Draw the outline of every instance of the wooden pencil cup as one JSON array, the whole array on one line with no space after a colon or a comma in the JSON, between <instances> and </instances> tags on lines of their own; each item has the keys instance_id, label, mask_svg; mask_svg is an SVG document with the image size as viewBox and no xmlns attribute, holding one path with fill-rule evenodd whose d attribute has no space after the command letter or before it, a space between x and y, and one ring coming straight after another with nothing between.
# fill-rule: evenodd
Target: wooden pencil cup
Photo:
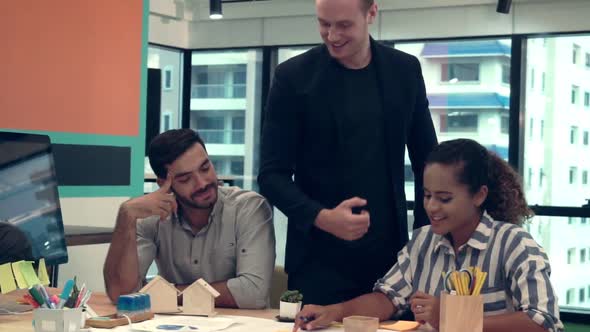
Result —
<instances>
[{"instance_id":1,"label":"wooden pencil cup","mask_svg":"<svg viewBox=\"0 0 590 332\"><path fill-rule=\"evenodd\" d=\"M480 295L470 295L466 296L458 295L451 295L445 292L442 293L440 308L440 318L439 322L440 332L454 332L458 331L465 332L483 332L483 297Z\"/></svg>"}]
</instances>

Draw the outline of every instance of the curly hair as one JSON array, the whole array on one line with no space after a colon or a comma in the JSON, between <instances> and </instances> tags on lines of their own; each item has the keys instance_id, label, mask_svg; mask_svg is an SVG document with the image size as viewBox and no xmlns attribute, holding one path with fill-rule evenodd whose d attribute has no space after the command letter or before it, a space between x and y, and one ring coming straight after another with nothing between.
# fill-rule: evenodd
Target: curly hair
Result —
<instances>
[{"instance_id":1,"label":"curly hair","mask_svg":"<svg viewBox=\"0 0 590 332\"><path fill-rule=\"evenodd\" d=\"M533 216L532 210L528 207L522 187L520 177L509 164L474 140L468 139L456 139L443 142L433 149L426 161L426 165L437 163L445 165L457 165L457 178L460 183L467 185L471 194L475 194L484 185L488 187L488 193L487 197L481 206L482 210L486 210L491 217L497 220L520 225L525 221Z\"/></svg>"}]
</instances>

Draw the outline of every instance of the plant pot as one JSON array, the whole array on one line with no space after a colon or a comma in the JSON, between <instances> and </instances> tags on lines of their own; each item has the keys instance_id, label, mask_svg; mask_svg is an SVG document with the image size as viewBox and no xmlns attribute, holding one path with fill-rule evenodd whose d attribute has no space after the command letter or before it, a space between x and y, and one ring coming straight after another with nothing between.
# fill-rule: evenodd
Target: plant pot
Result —
<instances>
[{"instance_id":1,"label":"plant pot","mask_svg":"<svg viewBox=\"0 0 590 332\"><path fill-rule=\"evenodd\" d=\"M297 313L301 310L302 302L293 303L280 301L280 303L279 314L280 318L293 319L295 319Z\"/></svg>"}]
</instances>

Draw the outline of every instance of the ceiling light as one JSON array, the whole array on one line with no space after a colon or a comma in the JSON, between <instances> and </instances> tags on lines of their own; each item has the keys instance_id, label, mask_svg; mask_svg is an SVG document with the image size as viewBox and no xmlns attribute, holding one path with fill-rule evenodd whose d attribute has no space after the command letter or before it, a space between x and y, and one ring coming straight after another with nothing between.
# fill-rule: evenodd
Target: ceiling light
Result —
<instances>
[{"instance_id":1,"label":"ceiling light","mask_svg":"<svg viewBox=\"0 0 590 332\"><path fill-rule=\"evenodd\" d=\"M210 19L220 19L223 17L222 10L222 1L220 0L210 0Z\"/></svg>"},{"instance_id":2,"label":"ceiling light","mask_svg":"<svg viewBox=\"0 0 590 332\"><path fill-rule=\"evenodd\" d=\"M510 5L511 7L512 0L498 0L497 9L495 10L499 13L508 14L510 10Z\"/></svg>"}]
</instances>

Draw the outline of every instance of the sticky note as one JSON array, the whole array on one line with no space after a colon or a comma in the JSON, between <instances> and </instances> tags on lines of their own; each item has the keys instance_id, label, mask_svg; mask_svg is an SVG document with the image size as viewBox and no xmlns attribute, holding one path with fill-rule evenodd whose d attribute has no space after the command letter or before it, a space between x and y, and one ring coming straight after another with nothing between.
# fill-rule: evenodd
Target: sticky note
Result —
<instances>
[{"instance_id":1,"label":"sticky note","mask_svg":"<svg viewBox=\"0 0 590 332\"><path fill-rule=\"evenodd\" d=\"M45 262L44 258L41 258L39 261L38 272L38 277L40 281L41 284L46 286L49 285L50 281L49 280Z\"/></svg>"},{"instance_id":2,"label":"sticky note","mask_svg":"<svg viewBox=\"0 0 590 332\"><path fill-rule=\"evenodd\" d=\"M22 261L20 265L20 270L26 282L28 287L39 284L41 283L33 267L33 262L29 261Z\"/></svg>"},{"instance_id":3,"label":"sticky note","mask_svg":"<svg viewBox=\"0 0 590 332\"><path fill-rule=\"evenodd\" d=\"M13 272L15 277L18 288L22 289L23 288L28 288L28 287L27 283L22 274L20 268L20 263L24 261L18 261L20 262L11 263Z\"/></svg>"},{"instance_id":4,"label":"sticky note","mask_svg":"<svg viewBox=\"0 0 590 332\"><path fill-rule=\"evenodd\" d=\"M5 294L12 291L16 289L16 285L10 263L5 263L7 264L0 265L0 289L2 294Z\"/></svg>"},{"instance_id":5,"label":"sticky note","mask_svg":"<svg viewBox=\"0 0 590 332\"><path fill-rule=\"evenodd\" d=\"M401 320L394 323L388 323L380 324L379 328L382 329L392 330L397 331L410 331L415 330L419 327L420 323L413 321L405 321Z\"/></svg>"}]
</instances>

